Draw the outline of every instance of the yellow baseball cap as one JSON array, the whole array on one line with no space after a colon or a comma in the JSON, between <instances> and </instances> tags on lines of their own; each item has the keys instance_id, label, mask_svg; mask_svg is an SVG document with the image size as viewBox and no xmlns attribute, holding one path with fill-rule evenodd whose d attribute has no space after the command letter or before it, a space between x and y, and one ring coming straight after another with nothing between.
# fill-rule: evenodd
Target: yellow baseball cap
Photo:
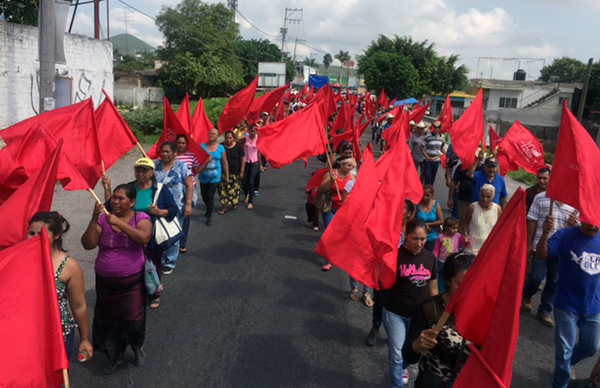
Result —
<instances>
[{"instance_id":1,"label":"yellow baseball cap","mask_svg":"<svg viewBox=\"0 0 600 388\"><path fill-rule=\"evenodd\" d=\"M140 158L135 162L134 167L143 167L151 169L154 169L155 167L154 162L149 158Z\"/></svg>"}]
</instances>

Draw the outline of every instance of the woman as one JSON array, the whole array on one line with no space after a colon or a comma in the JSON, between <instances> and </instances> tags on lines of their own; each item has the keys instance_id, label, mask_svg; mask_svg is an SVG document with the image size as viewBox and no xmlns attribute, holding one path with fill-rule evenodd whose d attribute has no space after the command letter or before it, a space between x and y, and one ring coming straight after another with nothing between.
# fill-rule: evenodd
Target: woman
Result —
<instances>
[{"instance_id":1,"label":"woman","mask_svg":"<svg viewBox=\"0 0 600 388\"><path fill-rule=\"evenodd\" d=\"M154 162L148 158L139 158L134 165L135 181L128 183L136 189L136 202L134 206L134 211L142 211L149 215L153 226L159 217L164 217L169 223L177 215L179 208L174 200L170 190L161 190L154 206L153 203L158 187L154 172ZM162 260L165 253L164 249L157 245L153 237L151 239L146 250L148 256L156 266L158 272L159 280L161 278ZM110 196L111 184L110 180L107 176L103 176L103 182L105 189L106 208L109 212L113 209L110 204ZM157 290L155 294L149 296L151 309L159 308L161 292Z\"/></svg>"},{"instance_id":2,"label":"woman","mask_svg":"<svg viewBox=\"0 0 600 388\"><path fill-rule=\"evenodd\" d=\"M424 185L424 194L421 201L417 206L416 218L420 219L425 222L427 233L427 241L425 245L425 249L431 252L433 252L438 235L439 226L443 225L443 214L439 202L433 198L434 196L434 188L430 185Z\"/></svg>"},{"instance_id":3,"label":"woman","mask_svg":"<svg viewBox=\"0 0 600 388\"><path fill-rule=\"evenodd\" d=\"M383 313L383 322L388 338L391 387L404 387L408 382L409 377L406 363L403 359L402 350L412 317L417 310L418 306L428 298L438 294L437 269L436 257L431 252L424 250L427 234L425 222L416 218L409 221L406 226L405 241L398 251L397 270L397 276L395 284L388 290Z\"/></svg>"},{"instance_id":4,"label":"woman","mask_svg":"<svg viewBox=\"0 0 600 388\"><path fill-rule=\"evenodd\" d=\"M210 155L206 162L200 168L201 174L199 179L200 181L201 195L206 207L205 217L206 217L205 225L210 226L212 222L211 219L214 206L214 197L218 186L221 181L222 171L224 172L225 182L229 183L229 168L225 148L217 142L219 134L218 130L214 128L209 131L209 141L200 146Z\"/></svg>"},{"instance_id":5,"label":"woman","mask_svg":"<svg viewBox=\"0 0 600 388\"><path fill-rule=\"evenodd\" d=\"M70 228L69 223L57 212L41 212L34 215L31 220L29 226L28 238L35 237L41 233L42 228L46 228L51 247L52 261L64 339L68 359L70 359L74 346L75 334L74 330L77 326L80 336L80 342L78 353L84 355L86 360L90 359L93 355L93 348L89 340L88 312L84 290L84 275L76 260L68 255L63 247L63 236Z\"/></svg>"},{"instance_id":6,"label":"woman","mask_svg":"<svg viewBox=\"0 0 600 388\"><path fill-rule=\"evenodd\" d=\"M81 239L84 249L89 250L99 248L95 264L96 280L96 302L93 325L93 344L95 349L107 355L109 362L103 370L104 374L112 374L124 360L124 353L129 345L135 354L135 364L141 367L145 362L145 355L142 349L145 336L146 312L146 290L143 279L144 257L143 246L151 239L152 227L149 216L143 212L135 212L136 192L135 188L128 184L121 184L115 189L111 198L112 213L103 214L103 205L96 204L91 220Z\"/></svg>"},{"instance_id":7,"label":"woman","mask_svg":"<svg viewBox=\"0 0 600 388\"><path fill-rule=\"evenodd\" d=\"M340 158L337 169L333 170L333 175L330 171L325 173L321 181L318 191L321 193L331 192L332 200L332 210L327 213L321 212L325 230L332 220L335 214L341 206L343 201L343 193L347 183L355 178L351 175L351 172L356 166L356 161L350 157L348 158ZM326 261L322 268L323 271L329 271L332 267L330 263Z\"/></svg>"},{"instance_id":8,"label":"woman","mask_svg":"<svg viewBox=\"0 0 600 388\"><path fill-rule=\"evenodd\" d=\"M499 218L502 212L502 208L497 204L493 202L495 194L495 189L493 185L489 184L484 184L480 190L480 201L470 204L465 215L463 230L465 231L464 235L465 239L470 239L471 245L465 248L465 252L468 252L477 255Z\"/></svg>"},{"instance_id":9,"label":"woman","mask_svg":"<svg viewBox=\"0 0 600 388\"><path fill-rule=\"evenodd\" d=\"M186 164L192 172L192 181L193 191L192 208L196 206L197 202L197 192L195 176L200 170L200 164L194 153L188 150L188 139L186 135L181 134L176 137L176 146L177 148L175 158L179 161L185 162ZM186 243L189 232L190 221L190 217L184 217L182 228L184 235L180 241L179 252L184 254L187 253Z\"/></svg>"},{"instance_id":10,"label":"woman","mask_svg":"<svg viewBox=\"0 0 600 388\"><path fill-rule=\"evenodd\" d=\"M229 180L226 180L223 172L219 186L219 194L222 207L218 214L222 215L226 213L228 205L231 205L233 210L236 210L239 201L241 185L240 184L244 176L245 170L245 156L244 147L235 141L233 131L227 131L224 136L224 141L223 145L225 149L229 171Z\"/></svg>"},{"instance_id":11,"label":"woman","mask_svg":"<svg viewBox=\"0 0 600 388\"><path fill-rule=\"evenodd\" d=\"M432 132L424 137L424 143L425 141L424 150L425 159L424 164L424 184L429 185L434 185L438 169L441 161L440 157L444 154L445 138L440 134L441 130L441 122L437 121L432 124Z\"/></svg>"},{"instance_id":12,"label":"woman","mask_svg":"<svg viewBox=\"0 0 600 388\"><path fill-rule=\"evenodd\" d=\"M475 258L472 254L464 253L454 253L449 255L442 270L442 275L447 286L445 293L433 297L421 304L412 319L409 331L402 351L404 359L410 364L419 363L419 373L415 383L415 388L443 388L452 385L470 353L457 330L453 314L438 333L433 330L444 310L451 300Z\"/></svg>"},{"instance_id":13,"label":"woman","mask_svg":"<svg viewBox=\"0 0 600 388\"><path fill-rule=\"evenodd\" d=\"M176 144L171 142L165 142L160 146L161 160L154 161L155 167L155 174L157 182L165 184L163 189L168 189L171 193L178 207L178 211L176 216L181 227L184 221L184 217L190 217L192 213L193 195L193 180L191 171L185 162L176 160ZM180 242L178 241L171 247L167 249L163 258L163 264L162 273L168 275L172 273L176 265L179 253Z\"/></svg>"},{"instance_id":14,"label":"woman","mask_svg":"<svg viewBox=\"0 0 600 388\"><path fill-rule=\"evenodd\" d=\"M262 161L261 154L257 147L257 142L258 138L257 133L257 125L252 125L249 130L249 133L245 136L244 145L244 150L246 157L245 175L243 182L243 189L245 197L244 202L248 204L247 209L252 210L253 208L253 199L255 195L257 174L264 172L264 167Z\"/></svg>"}]
</instances>

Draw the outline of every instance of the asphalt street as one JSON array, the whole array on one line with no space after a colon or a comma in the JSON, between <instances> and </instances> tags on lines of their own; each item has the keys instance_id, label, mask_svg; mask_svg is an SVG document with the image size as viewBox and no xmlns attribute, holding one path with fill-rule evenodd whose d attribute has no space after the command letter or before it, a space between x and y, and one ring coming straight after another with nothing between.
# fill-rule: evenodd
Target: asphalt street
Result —
<instances>
[{"instance_id":1,"label":"asphalt street","mask_svg":"<svg viewBox=\"0 0 600 388\"><path fill-rule=\"evenodd\" d=\"M211 228L204 225L204 206L201 202L194 210L188 243L189 253L180 256L175 271L162 279L165 287L159 310L147 310L146 342L147 364L142 367L134 367L131 350L126 356L126 362L113 375L103 376L102 371L107 359L99 352L88 362L80 363L73 357L71 368L71 387L388 387L387 348L383 329L375 347L369 349L364 342L371 325L371 309L349 299L348 275L337 269L321 272L322 259L313 253L320 235L305 226L305 196L303 189L312 172L323 165L312 158L307 169L299 162L279 170L269 169L262 177L260 196L255 199L255 208L251 212L242 206L222 216L215 214ZM514 367L513 387L550 387L554 353L552 329L542 326L532 314L522 314L520 337ZM93 201L87 192L65 192L58 188L53 206L73 224L66 241L66 248L80 263L84 271L91 326L95 301L93 264L96 252L83 252L79 240L91 216ZM133 180L132 164L140 155L134 150L108 172L114 185ZM447 190L440 171L436 185L436 197L446 209ZM587 360L575 369L580 377L588 375L593 365L593 360ZM533 301L539 302L539 293Z\"/></svg>"}]
</instances>

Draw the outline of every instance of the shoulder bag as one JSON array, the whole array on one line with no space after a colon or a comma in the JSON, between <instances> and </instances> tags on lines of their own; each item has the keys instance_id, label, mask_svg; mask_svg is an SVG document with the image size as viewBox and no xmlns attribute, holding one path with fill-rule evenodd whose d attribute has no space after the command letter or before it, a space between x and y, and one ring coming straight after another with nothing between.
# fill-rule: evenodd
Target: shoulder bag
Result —
<instances>
[{"instance_id":1,"label":"shoulder bag","mask_svg":"<svg viewBox=\"0 0 600 388\"><path fill-rule=\"evenodd\" d=\"M172 221L168 221L163 217L155 217L153 232L153 238L155 239L156 245L165 250L173 246L177 242L183 238L184 234L177 218L175 216ZM156 206L157 201L164 184L158 182L156 191L152 205Z\"/></svg>"}]
</instances>

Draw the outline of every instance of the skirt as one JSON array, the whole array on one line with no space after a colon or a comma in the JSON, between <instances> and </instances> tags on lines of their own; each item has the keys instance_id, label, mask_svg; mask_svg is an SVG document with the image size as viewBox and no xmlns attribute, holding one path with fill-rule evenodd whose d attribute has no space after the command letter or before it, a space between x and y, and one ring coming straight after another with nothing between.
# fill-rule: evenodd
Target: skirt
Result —
<instances>
[{"instance_id":1,"label":"skirt","mask_svg":"<svg viewBox=\"0 0 600 388\"><path fill-rule=\"evenodd\" d=\"M105 354L111 359L122 355L129 345L134 349L140 349L144 343L146 320L146 290L143 280L143 270L135 274L125 277L104 277L96 274L96 292L97 298L94 313L92 342L95 350Z\"/></svg>"},{"instance_id":2,"label":"skirt","mask_svg":"<svg viewBox=\"0 0 600 388\"><path fill-rule=\"evenodd\" d=\"M234 206L238 204L241 190L239 175L233 175L229 174L229 183L226 183L224 174L222 177L222 179L219 185L219 194L221 205L224 206L230 205Z\"/></svg>"}]
</instances>

